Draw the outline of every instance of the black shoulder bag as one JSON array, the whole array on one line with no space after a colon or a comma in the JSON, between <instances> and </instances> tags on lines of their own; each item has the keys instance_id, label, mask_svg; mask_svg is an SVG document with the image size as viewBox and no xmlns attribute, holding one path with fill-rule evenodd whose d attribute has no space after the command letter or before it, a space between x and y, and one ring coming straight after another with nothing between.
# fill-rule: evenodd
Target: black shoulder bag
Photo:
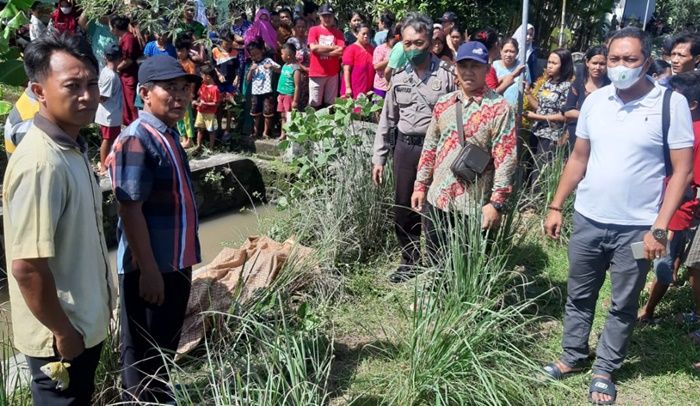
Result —
<instances>
[{"instance_id":1,"label":"black shoulder bag","mask_svg":"<svg viewBox=\"0 0 700 406\"><path fill-rule=\"evenodd\" d=\"M666 89L663 97L662 112L662 136L664 159L666 178L670 177L673 172L672 164L670 156L670 148L668 142L668 134L670 126L670 102L673 91L670 89Z\"/></svg>"},{"instance_id":2,"label":"black shoulder bag","mask_svg":"<svg viewBox=\"0 0 700 406\"><path fill-rule=\"evenodd\" d=\"M464 134L464 127L462 115L462 103L459 99L456 104L456 111L457 131L461 148L460 152L450 167L451 170L457 179L467 184L475 181L478 176L482 175L491 160L491 154L482 148L472 143L466 142Z\"/></svg>"}]
</instances>

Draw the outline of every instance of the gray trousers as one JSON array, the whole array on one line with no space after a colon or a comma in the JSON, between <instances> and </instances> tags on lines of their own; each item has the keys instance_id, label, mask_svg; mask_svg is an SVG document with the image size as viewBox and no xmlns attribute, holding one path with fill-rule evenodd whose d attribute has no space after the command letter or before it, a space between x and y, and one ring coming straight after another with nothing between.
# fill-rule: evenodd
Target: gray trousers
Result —
<instances>
[{"instance_id":1,"label":"gray trousers","mask_svg":"<svg viewBox=\"0 0 700 406\"><path fill-rule=\"evenodd\" d=\"M647 273L650 267L650 260L635 260L630 245L643 240L645 233L649 231L650 226L631 226L604 224L593 221L576 212L573 217L573 231L568 250L569 262L568 293L565 309L562 362L571 367L575 367L587 359L589 354L589 338L599 292L609 269L612 283L612 297L611 304L596 352L597 357L593 365L593 372L611 374L621 366L626 354L626 349L636 321L640 292L644 286Z\"/></svg>"}]
</instances>

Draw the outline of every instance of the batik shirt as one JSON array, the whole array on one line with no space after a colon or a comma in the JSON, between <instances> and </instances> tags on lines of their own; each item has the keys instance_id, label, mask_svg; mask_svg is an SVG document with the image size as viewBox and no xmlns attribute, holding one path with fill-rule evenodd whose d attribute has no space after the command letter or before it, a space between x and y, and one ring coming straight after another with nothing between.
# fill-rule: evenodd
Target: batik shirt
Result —
<instances>
[{"instance_id":1,"label":"batik shirt","mask_svg":"<svg viewBox=\"0 0 700 406\"><path fill-rule=\"evenodd\" d=\"M417 176L414 186L414 191L427 192L427 201L436 208L446 211L453 209L469 213L470 203L480 196L473 194L482 192L487 196L490 187L490 200L503 204L512 190L513 178L517 164L517 143L514 112L505 99L493 91L484 89L478 96L467 97L459 90L441 97L435 106L432 119L425 137L423 148L418 166ZM461 146L458 136L456 120L456 104L458 99L462 101L465 142L475 144L491 153L492 162L476 183L468 185L457 179L449 168L461 152Z\"/></svg>"}]
</instances>

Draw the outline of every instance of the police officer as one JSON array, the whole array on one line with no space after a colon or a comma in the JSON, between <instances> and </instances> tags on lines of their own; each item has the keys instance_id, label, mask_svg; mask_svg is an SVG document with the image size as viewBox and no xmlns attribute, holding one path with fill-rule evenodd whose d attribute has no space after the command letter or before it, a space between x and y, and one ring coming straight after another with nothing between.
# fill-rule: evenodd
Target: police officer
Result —
<instances>
[{"instance_id":1,"label":"police officer","mask_svg":"<svg viewBox=\"0 0 700 406\"><path fill-rule=\"evenodd\" d=\"M455 90L454 74L450 66L431 54L432 22L426 17L417 13L410 13L403 22L402 38L404 49L409 62L404 68L400 69L392 76L390 89L387 94L375 137L374 145L372 177L376 185L382 182L385 162L393 143L395 142L393 166L395 181L395 199L394 218L396 235L401 247L401 265L390 277L391 282L396 283L405 281L416 275L415 267L420 259L420 247L421 217L419 213L411 210L411 197L424 137L432 116L432 110L439 97Z\"/></svg>"}]
</instances>

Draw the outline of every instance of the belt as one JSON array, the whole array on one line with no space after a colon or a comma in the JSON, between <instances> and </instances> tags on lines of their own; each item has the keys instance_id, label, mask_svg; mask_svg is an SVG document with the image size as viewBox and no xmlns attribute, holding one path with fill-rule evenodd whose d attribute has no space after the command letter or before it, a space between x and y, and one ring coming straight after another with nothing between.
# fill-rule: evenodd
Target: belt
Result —
<instances>
[{"instance_id":1,"label":"belt","mask_svg":"<svg viewBox=\"0 0 700 406\"><path fill-rule=\"evenodd\" d=\"M399 132L398 135L398 139L407 144L412 145L418 146L422 146L424 141L424 134L412 135L410 135Z\"/></svg>"}]
</instances>

